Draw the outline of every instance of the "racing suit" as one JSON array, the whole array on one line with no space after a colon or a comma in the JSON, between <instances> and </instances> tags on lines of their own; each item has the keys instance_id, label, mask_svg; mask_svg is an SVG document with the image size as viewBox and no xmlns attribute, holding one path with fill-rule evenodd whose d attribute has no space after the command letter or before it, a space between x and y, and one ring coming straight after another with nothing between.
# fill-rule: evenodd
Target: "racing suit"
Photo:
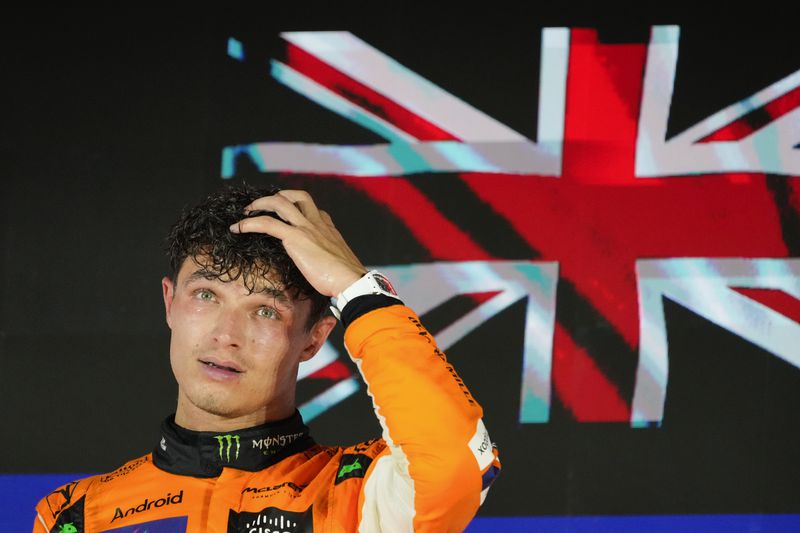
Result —
<instances>
[{"instance_id":1,"label":"racing suit","mask_svg":"<svg viewBox=\"0 0 800 533\"><path fill-rule=\"evenodd\" d=\"M288 419L227 433L189 431L176 425L173 414L161 424L161 437L153 452L128 462L111 473L86 478L61 487L39 502L33 529L34 533L116 532L248 532L252 533L374 531L462 531L473 517L500 468L496 451L482 422L482 410L412 310L385 295L367 295L352 300L342 312L346 348L362 374L382 428L382 437L347 447L325 447L313 441L298 412Z\"/></svg>"}]
</instances>

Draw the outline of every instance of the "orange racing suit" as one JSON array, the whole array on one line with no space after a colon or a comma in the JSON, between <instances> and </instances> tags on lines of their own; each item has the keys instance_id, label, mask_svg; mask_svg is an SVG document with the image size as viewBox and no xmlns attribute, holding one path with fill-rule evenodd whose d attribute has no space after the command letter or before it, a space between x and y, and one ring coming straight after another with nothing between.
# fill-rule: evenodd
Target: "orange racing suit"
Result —
<instances>
[{"instance_id":1,"label":"orange racing suit","mask_svg":"<svg viewBox=\"0 0 800 533\"><path fill-rule=\"evenodd\" d=\"M481 420L482 410L412 310L382 294L358 297L346 306L342 318L345 328L345 346L364 378L382 428L382 437L347 447L329 447L314 443L298 412L288 419L224 434L186 430L174 424L174 414L162 423L162 437L153 452L133 460L110 473L86 478L63 486L38 502L33 532L82 533L249 532L253 533L373 531L462 531L474 515L500 468L497 453Z\"/></svg>"}]
</instances>

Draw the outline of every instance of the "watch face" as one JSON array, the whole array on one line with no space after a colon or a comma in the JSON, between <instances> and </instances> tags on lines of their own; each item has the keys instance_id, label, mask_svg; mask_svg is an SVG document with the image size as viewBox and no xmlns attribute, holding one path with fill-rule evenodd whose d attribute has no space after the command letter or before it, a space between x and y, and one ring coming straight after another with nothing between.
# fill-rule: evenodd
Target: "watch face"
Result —
<instances>
[{"instance_id":1,"label":"watch face","mask_svg":"<svg viewBox=\"0 0 800 533\"><path fill-rule=\"evenodd\" d=\"M392 294L397 296L397 293L387 278L377 273L373 274L373 278L376 282L380 289L384 291Z\"/></svg>"}]
</instances>

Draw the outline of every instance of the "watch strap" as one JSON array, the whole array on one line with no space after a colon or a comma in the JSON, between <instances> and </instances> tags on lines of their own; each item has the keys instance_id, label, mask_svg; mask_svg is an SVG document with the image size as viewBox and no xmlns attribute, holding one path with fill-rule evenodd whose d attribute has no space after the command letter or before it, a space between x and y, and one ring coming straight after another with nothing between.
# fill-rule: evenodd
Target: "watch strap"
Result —
<instances>
[{"instance_id":1,"label":"watch strap","mask_svg":"<svg viewBox=\"0 0 800 533\"><path fill-rule=\"evenodd\" d=\"M394 288L388 278L376 270L371 270L336 296L331 299L331 311L337 319L341 319L341 314L348 302L360 296L371 295L381 295L400 300Z\"/></svg>"}]
</instances>

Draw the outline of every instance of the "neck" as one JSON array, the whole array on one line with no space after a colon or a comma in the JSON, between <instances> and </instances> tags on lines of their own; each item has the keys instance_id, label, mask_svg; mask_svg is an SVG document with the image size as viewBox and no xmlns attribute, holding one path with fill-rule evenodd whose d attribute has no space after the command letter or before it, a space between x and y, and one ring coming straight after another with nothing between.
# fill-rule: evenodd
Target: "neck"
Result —
<instances>
[{"instance_id":1,"label":"neck","mask_svg":"<svg viewBox=\"0 0 800 533\"><path fill-rule=\"evenodd\" d=\"M309 435L308 427L304 425L301 416L295 411L291 416L283 420L250 427L221 432L209 431L195 431L179 426L171 414L162 424L159 441L154 448L152 457L155 466L170 473L200 477L216 477L222 474L224 468L231 468L253 472L260 471L279 462L285 458L314 446L314 442Z\"/></svg>"},{"instance_id":2,"label":"neck","mask_svg":"<svg viewBox=\"0 0 800 533\"><path fill-rule=\"evenodd\" d=\"M291 416L295 410L294 402L273 402L251 412L242 414L223 414L206 411L191 403L183 394L179 393L175 417L175 423L180 427L194 431L217 432L225 432L257 426L269 422L283 420Z\"/></svg>"}]
</instances>

